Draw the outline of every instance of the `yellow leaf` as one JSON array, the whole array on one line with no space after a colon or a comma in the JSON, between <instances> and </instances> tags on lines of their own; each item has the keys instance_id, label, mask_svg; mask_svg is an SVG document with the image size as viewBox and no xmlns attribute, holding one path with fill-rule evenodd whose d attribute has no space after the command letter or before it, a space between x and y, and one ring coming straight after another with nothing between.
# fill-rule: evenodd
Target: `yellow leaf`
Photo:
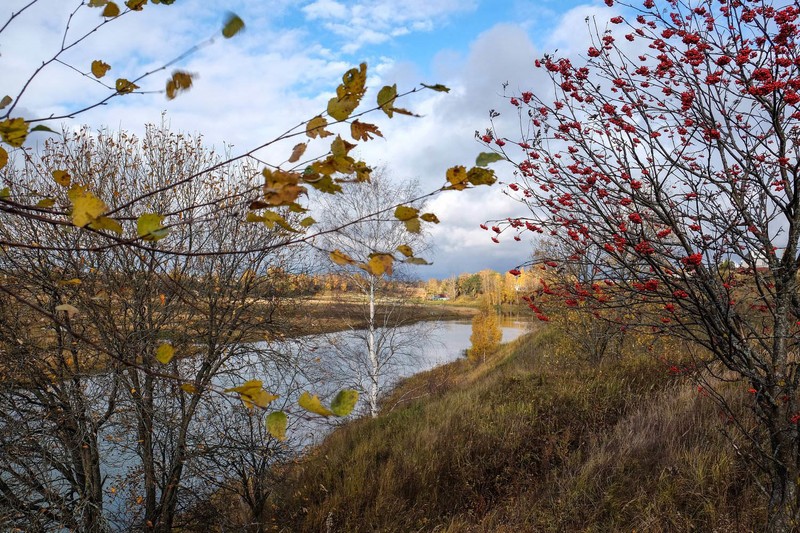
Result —
<instances>
[{"instance_id":1,"label":"yellow leaf","mask_svg":"<svg viewBox=\"0 0 800 533\"><path fill-rule=\"evenodd\" d=\"M403 221L408 232L417 234L421 232L421 224L419 218L413 218Z\"/></svg>"},{"instance_id":2,"label":"yellow leaf","mask_svg":"<svg viewBox=\"0 0 800 533\"><path fill-rule=\"evenodd\" d=\"M76 307L69 304L62 304L55 307L55 311L60 312L66 312L68 318L71 318L80 312Z\"/></svg>"},{"instance_id":3,"label":"yellow leaf","mask_svg":"<svg viewBox=\"0 0 800 533\"><path fill-rule=\"evenodd\" d=\"M355 67L349 70L343 75L342 82L337 89L337 95L329 100L327 110L328 114L335 119L339 121L346 120L358 106L366 90L367 64L362 62L357 70Z\"/></svg>"},{"instance_id":4,"label":"yellow leaf","mask_svg":"<svg viewBox=\"0 0 800 533\"><path fill-rule=\"evenodd\" d=\"M299 185L300 177L298 173L275 170L265 169L261 172L265 179L265 183L263 188L264 200L272 206L279 206L288 205L294 203L301 194L305 194L307 191L305 187Z\"/></svg>"},{"instance_id":5,"label":"yellow leaf","mask_svg":"<svg viewBox=\"0 0 800 533\"><path fill-rule=\"evenodd\" d=\"M166 365L173 359L174 355L174 347L167 343L165 343L160 345L157 349L156 354L156 359L162 364Z\"/></svg>"},{"instance_id":6,"label":"yellow leaf","mask_svg":"<svg viewBox=\"0 0 800 533\"><path fill-rule=\"evenodd\" d=\"M9 158L8 153L4 148L0 147L0 169L1 169L7 165Z\"/></svg>"},{"instance_id":7,"label":"yellow leaf","mask_svg":"<svg viewBox=\"0 0 800 533\"><path fill-rule=\"evenodd\" d=\"M223 27L222 31L222 35L226 38L231 38L242 30L244 29L245 25L242 19L237 15L233 13L229 13L226 18Z\"/></svg>"},{"instance_id":8,"label":"yellow leaf","mask_svg":"<svg viewBox=\"0 0 800 533\"><path fill-rule=\"evenodd\" d=\"M384 137L376 125L368 123L363 123L356 119L351 124L351 134L354 139L357 140L367 141L373 139L373 135Z\"/></svg>"},{"instance_id":9,"label":"yellow leaf","mask_svg":"<svg viewBox=\"0 0 800 533\"><path fill-rule=\"evenodd\" d=\"M0 192L0 199L2 199L9 198L11 194L10 192L10 188L8 187L4 187Z\"/></svg>"},{"instance_id":10,"label":"yellow leaf","mask_svg":"<svg viewBox=\"0 0 800 533\"><path fill-rule=\"evenodd\" d=\"M286 439L287 415L281 411L276 411L267 416L266 421L266 426L269 433L277 440L282 441Z\"/></svg>"},{"instance_id":11,"label":"yellow leaf","mask_svg":"<svg viewBox=\"0 0 800 533\"><path fill-rule=\"evenodd\" d=\"M474 185L492 185L496 181L496 177L494 171L490 169L477 167L472 167L467 173L467 180Z\"/></svg>"},{"instance_id":12,"label":"yellow leaf","mask_svg":"<svg viewBox=\"0 0 800 533\"><path fill-rule=\"evenodd\" d=\"M304 153L307 147L307 143L300 143L295 145L292 151L292 153L288 160L289 163L297 162Z\"/></svg>"},{"instance_id":13,"label":"yellow leaf","mask_svg":"<svg viewBox=\"0 0 800 533\"><path fill-rule=\"evenodd\" d=\"M187 383L185 383L180 385L181 390L190 394L195 394L197 393L197 389L193 384Z\"/></svg>"},{"instance_id":14,"label":"yellow leaf","mask_svg":"<svg viewBox=\"0 0 800 533\"><path fill-rule=\"evenodd\" d=\"M403 205L397 207L394 214L397 219L403 221L409 220L418 217L419 210L408 206L401 206Z\"/></svg>"},{"instance_id":15,"label":"yellow leaf","mask_svg":"<svg viewBox=\"0 0 800 533\"><path fill-rule=\"evenodd\" d=\"M447 188L455 190L462 190L468 187L466 167L462 166L456 166L449 168L446 172L446 179L451 185Z\"/></svg>"},{"instance_id":16,"label":"yellow leaf","mask_svg":"<svg viewBox=\"0 0 800 533\"><path fill-rule=\"evenodd\" d=\"M108 64L100 60L94 60L91 64L91 71L94 76L99 79L103 77L111 68Z\"/></svg>"},{"instance_id":17,"label":"yellow leaf","mask_svg":"<svg viewBox=\"0 0 800 533\"><path fill-rule=\"evenodd\" d=\"M92 222L103 214L107 209L106 204L100 199L79 185L75 185L68 191L68 196L73 205L72 214L73 224L79 227L83 227Z\"/></svg>"},{"instance_id":18,"label":"yellow leaf","mask_svg":"<svg viewBox=\"0 0 800 533\"><path fill-rule=\"evenodd\" d=\"M311 226L316 223L316 220L311 217L307 217L303 219L302 219L299 224L301 227L306 228Z\"/></svg>"},{"instance_id":19,"label":"yellow leaf","mask_svg":"<svg viewBox=\"0 0 800 533\"><path fill-rule=\"evenodd\" d=\"M307 136L313 139L317 137L322 138L333 135L331 132L326 130L325 128L328 124L327 119L321 116L317 116L308 122L306 128L306 132Z\"/></svg>"},{"instance_id":20,"label":"yellow leaf","mask_svg":"<svg viewBox=\"0 0 800 533\"><path fill-rule=\"evenodd\" d=\"M13 101L11 97L7 95L6 95L1 99L0 100L0 110L4 109L6 107Z\"/></svg>"},{"instance_id":21,"label":"yellow leaf","mask_svg":"<svg viewBox=\"0 0 800 533\"><path fill-rule=\"evenodd\" d=\"M27 136L29 125L21 118L12 118L0 122L0 138L13 147L18 148L22 146Z\"/></svg>"},{"instance_id":22,"label":"yellow leaf","mask_svg":"<svg viewBox=\"0 0 800 533\"><path fill-rule=\"evenodd\" d=\"M126 7L134 11L141 11L148 0L127 0L125 3Z\"/></svg>"},{"instance_id":23,"label":"yellow leaf","mask_svg":"<svg viewBox=\"0 0 800 533\"><path fill-rule=\"evenodd\" d=\"M123 230L121 224L117 221L113 219L103 216L99 216L93 221L89 225L90 228L97 230L109 230L121 236Z\"/></svg>"},{"instance_id":24,"label":"yellow leaf","mask_svg":"<svg viewBox=\"0 0 800 533\"><path fill-rule=\"evenodd\" d=\"M393 104L397 96L397 89L396 84L389 86L384 86L379 92L377 98L377 104L391 119L393 116Z\"/></svg>"},{"instance_id":25,"label":"yellow leaf","mask_svg":"<svg viewBox=\"0 0 800 533\"><path fill-rule=\"evenodd\" d=\"M144 240L154 242L166 237L169 231L162 226L164 216L154 213L147 213L139 216L137 220L137 234Z\"/></svg>"},{"instance_id":26,"label":"yellow leaf","mask_svg":"<svg viewBox=\"0 0 800 533\"><path fill-rule=\"evenodd\" d=\"M108 0L89 0L88 5L90 7L102 7L108 3Z\"/></svg>"},{"instance_id":27,"label":"yellow leaf","mask_svg":"<svg viewBox=\"0 0 800 533\"><path fill-rule=\"evenodd\" d=\"M59 281L58 284L60 286L69 286L80 285L82 281L78 278L71 278L73 279Z\"/></svg>"},{"instance_id":28,"label":"yellow leaf","mask_svg":"<svg viewBox=\"0 0 800 533\"><path fill-rule=\"evenodd\" d=\"M333 415L334 413L322 405L319 399L316 395L312 395L305 391L301 396L298 401L299 406L305 410L314 413L327 417Z\"/></svg>"},{"instance_id":29,"label":"yellow leaf","mask_svg":"<svg viewBox=\"0 0 800 533\"><path fill-rule=\"evenodd\" d=\"M36 207L48 209L54 206L56 201L52 198L44 198L37 202Z\"/></svg>"},{"instance_id":30,"label":"yellow leaf","mask_svg":"<svg viewBox=\"0 0 800 533\"><path fill-rule=\"evenodd\" d=\"M119 16L120 12L119 6L113 1L108 1L102 13L102 17L111 18Z\"/></svg>"},{"instance_id":31,"label":"yellow leaf","mask_svg":"<svg viewBox=\"0 0 800 533\"><path fill-rule=\"evenodd\" d=\"M356 405L359 396L358 391L346 389L340 391L331 403L331 411L337 416L341 417L350 414Z\"/></svg>"},{"instance_id":32,"label":"yellow leaf","mask_svg":"<svg viewBox=\"0 0 800 533\"><path fill-rule=\"evenodd\" d=\"M340 265L351 265L355 263L355 260L339 250L334 250L329 254L330 258L335 264Z\"/></svg>"},{"instance_id":33,"label":"yellow leaf","mask_svg":"<svg viewBox=\"0 0 800 533\"><path fill-rule=\"evenodd\" d=\"M262 387L262 380L248 380L243 384L236 387L225 389L224 392L235 392L239 394L241 399L245 406L251 409L255 406L265 408L273 401L279 397L266 391Z\"/></svg>"},{"instance_id":34,"label":"yellow leaf","mask_svg":"<svg viewBox=\"0 0 800 533\"><path fill-rule=\"evenodd\" d=\"M71 181L71 177L66 171L62 170L56 170L51 173L55 182L60 185L66 187L70 185Z\"/></svg>"},{"instance_id":35,"label":"yellow leaf","mask_svg":"<svg viewBox=\"0 0 800 533\"><path fill-rule=\"evenodd\" d=\"M413 257L413 252L410 246L404 244L397 247L397 250L401 252L404 256L409 257Z\"/></svg>"},{"instance_id":36,"label":"yellow leaf","mask_svg":"<svg viewBox=\"0 0 800 533\"><path fill-rule=\"evenodd\" d=\"M394 259L391 254L379 253L370 254L370 259L366 266L367 266L366 270L374 276L380 276L384 274L388 275L392 275L392 267Z\"/></svg>"},{"instance_id":37,"label":"yellow leaf","mask_svg":"<svg viewBox=\"0 0 800 533\"><path fill-rule=\"evenodd\" d=\"M192 74L186 72L177 70L172 73L172 78L167 82L166 89L166 94L168 99L171 100L175 98L179 92L187 91L192 87Z\"/></svg>"},{"instance_id":38,"label":"yellow leaf","mask_svg":"<svg viewBox=\"0 0 800 533\"><path fill-rule=\"evenodd\" d=\"M139 88L139 86L132 82L124 78L120 78L116 80L115 86L118 93L123 94L132 93L134 90Z\"/></svg>"},{"instance_id":39,"label":"yellow leaf","mask_svg":"<svg viewBox=\"0 0 800 533\"><path fill-rule=\"evenodd\" d=\"M440 222L437 216L433 213L425 213L420 216L422 220L426 222L438 224Z\"/></svg>"}]
</instances>

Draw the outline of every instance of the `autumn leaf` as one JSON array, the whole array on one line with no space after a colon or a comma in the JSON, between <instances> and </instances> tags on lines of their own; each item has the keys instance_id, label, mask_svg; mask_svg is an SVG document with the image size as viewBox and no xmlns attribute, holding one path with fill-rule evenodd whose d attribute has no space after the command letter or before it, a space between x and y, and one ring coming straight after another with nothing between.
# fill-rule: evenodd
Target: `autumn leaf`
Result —
<instances>
[{"instance_id":1,"label":"autumn leaf","mask_svg":"<svg viewBox=\"0 0 800 533\"><path fill-rule=\"evenodd\" d=\"M327 119L321 116L317 116L308 122L306 128L306 133L309 138L325 138L334 134L324 128L328 125Z\"/></svg>"},{"instance_id":2,"label":"autumn leaf","mask_svg":"<svg viewBox=\"0 0 800 533\"><path fill-rule=\"evenodd\" d=\"M474 185L492 185L497 180L493 170L476 167L472 167L467 173L467 180Z\"/></svg>"},{"instance_id":3,"label":"autumn leaf","mask_svg":"<svg viewBox=\"0 0 800 533\"><path fill-rule=\"evenodd\" d=\"M0 169L1 169L7 165L9 158L8 152L4 149L5 148L0 147Z\"/></svg>"},{"instance_id":4,"label":"autumn leaf","mask_svg":"<svg viewBox=\"0 0 800 533\"><path fill-rule=\"evenodd\" d=\"M110 65L100 60L94 60L91 64L91 71L93 75L97 78L101 78L111 69Z\"/></svg>"},{"instance_id":5,"label":"autumn leaf","mask_svg":"<svg viewBox=\"0 0 800 533\"><path fill-rule=\"evenodd\" d=\"M366 90L367 64L362 62L358 68L353 68L349 70L343 75L342 82L338 87L336 96L330 99L327 107L327 111L330 116L339 121L346 120L358 106Z\"/></svg>"},{"instance_id":6,"label":"autumn leaf","mask_svg":"<svg viewBox=\"0 0 800 533\"><path fill-rule=\"evenodd\" d=\"M360 122L360 121L356 119L351 124L351 136L356 140L367 141L375 138L371 135L376 135L380 137L383 137L377 126L373 124Z\"/></svg>"},{"instance_id":7,"label":"autumn leaf","mask_svg":"<svg viewBox=\"0 0 800 533\"><path fill-rule=\"evenodd\" d=\"M341 417L346 416L352 412L358 400L359 395L357 391L346 389L340 391L331 403L331 410L334 415Z\"/></svg>"},{"instance_id":8,"label":"autumn leaf","mask_svg":"<svg viewBox=\"0 0 800 533\"><path fill-rule=\"evenodd\" d=\"M346 265L351 265L355 263L355 260L343 252L337 249L329 253L329 257L335 264L343 266Z\"/></svg>"},{"instance_id":9,"label":"autumn leaf","mask_svg":"<svg viewBox=\"0 0 800 533\"><path fill-rule=\"evenodd\" d=\"M408 206L401 206L396 207L394 215L398 220L404 221L412 219L418 217L419 210Z\"/></svg>"},{"instance_id":10,"label":"autumn leaf","mask_svg":"<svg viewBox=\"0 0 800 533\"><path fill-rule=\"evenodd\" d=\"M407 231L417 234L421 232L421 224L419 218L412 218L407 220L403 221Z\"/></svg>"},{"instance_id":11,"label":"autumn leaf","mask_svg":"<svg viewBox=\"0 0 800 533\"><path fill-rule=\"evenodd\" d=\"M119 6L113 1L110 1L105 4L105 7L102 13L102 17L111 18L119 16L120 12Z\"/></svg>"},{"instance_id":12,"label":"autumn leaf","mask_svg":"<svg viewBox=\"0 0 800 533\"><path fill-rule=\"evenodd\" d=\"M21 118L12 118L0 122L0 138L13 147L18 148L22 146L27 136L29 125Z\"/></svg>"},{"instance_id":13,"label":"autumn leaf","mask_svg":"<svg viewBox=\"0 0 800 533\"><path fill-rule=\"evenodd\" d=\"M10 188L9 187L5 187L1 189L0 190L0 199L4 199L9 198L11 194L10 192Z\"/></svg>"},{"instance_id":14,"label":"autumn leaf","mask_svg":"<svg viewBox=\"0 0 800 533\"><path fill-rule=\"evenodd\" d=\"M116 80L115 87L117 92L121 94L125 94L132 93L134 90L139 88L139 86L132 82L124 78L120 78Z\"/></svg>"},{"instance_id":15,"label":"autumn leaf","mask_svg":"<svg viewBox=\"0 0 800 533\"><path fill-rule=\"evenodd\" d=\"M286 431L288 419L286 414L282 411L276 411L267 416L266 421L266 427L271 436L280 441L284 441L286 438Z\"/></svg>"},{"instance_id":16,"label":"autumn leaf","mask_svg":"<svg viewBox=\"0 0 800 533\"><path fill-rule=\"evenodd\" d=\"M162 224L164 216L153 213L147 213L139 216L137 220L137 233L143 240L152 242L160 240L168 235L169 230L163 227Z\"/></svg>"},{"instance_id":17,"label":"autumn leaf","mask_svg":"<svg viewBox=\"0 0 800 533\"><path fill-rule=\"evenodd\" d=\"M389 118L393 118L393 107L392 105L397 96L397 89L396 84L389 86L385 86L378 92L377 99L377 104L386 114Z\"/></svg>"},{"instance_id":18,"label":"autumn leaf","mask_svg":"<svg viewBox=\"0 0 800 533\"><path fill-rule=\"evenodd\" d=\"M184 71L177 70L172 73L171 79L167 81L166 89L166 93L168 100L174 99L178 93L187 91L191 88L193 79L192 78L192 74Z\"/></svg>"},{"instance_id":19,"label":"autumn leaf","mask_svg":"<svg viewBox=\"0 0 800 533\"><path fill-rule=\"evenodd\" d=\"M468 188L467 174L465 166L455 166L450 168L446 172L446 179L451 185L447 188L455 190L462 190Z\"/></svg>"},{"instance_id":20,"label":"autumn leaf","mask_svg":"<svg viewBox=\"0 0 800 533\"><path fill-rule=\"evenodd\" d=\"M88 5L90 7L101 7L105 6L108 2L108 0L89 0Z\"/></svg>"},{"instance_id":21,"label":"autumn leaf","mask_svg":"<svg viewBox=\"0 0 800 533\"><path fill-rule=\"evenodd\" d=\"M0 100L0 110L4 109L6 107L13 101L11 97L7 95L6 95L1 99Z\"/></svg>"},{"instance_id":22,"label":"autumn leaf","mask_svg":"<svg viewBox=\"0 0 800 533\"><path fill-rule=\"evenodd\" d=\"M416 257L411 257L406 259L402 262L415 265L430 265L431 263L426 260L422 258Z\"/></svg>"},{"instance_id":23,"label":"autumn leaf","mask_svg":"<svg viewBox=\"0 0 800 533\"><path fill-rule=\"evenodd\" d=\"M192 394L196 394L197 393L197 389L193 384L189 383L185 383L180 385L181 390L188 393Z\"/></svg>"},{"instance_id":24,"label":"autumn leaf","mask_svg":"<svg viewBox=\"0 0 800 533\"><path fill-rule=\"evenodd\" d=\"M79 285L83 282L78 278L73 278L71 279L58 281L58 285L61 286L72 286Z\"/></svg>"},{"instance_id":25,"label":"autumn leaf","mask_svg":"<svg viewBox=\"0 0 800 533\"><path fill-rule=\"evenodd\" d=\"M55 311L60 312L65 312L68 318L72 318L80 312L75 306L68 304L61 304L55 307Z\"/></svg>"},{"instance_id":26,"label":"autumn leaf","mask_svg":"<svg viewBox=\"0 0 800 533\"><path fill-rule=\"evenodd\" d=\"M147 0L127 0L125 3L126 7L134 11L142 11L144 6L147 2Z\"/></svg>"},{"instance_id":27,"label":"autumn leaf","mask_svg":"<svg viewBox=\"0 0 800 533\"><path fill-rule=\"evenodd\" d=\"M391 275L394 258L391 254L381 253L374 253L369 256L370 257L366 270L374 276Z\"/></svg>"},{"instance_id":28,"label":"autumn leaf","mask_svg":"<svg viewBox=\"0 0 800 533\"><path fill-rule=\"evenodd\" d=\"M108 217L103 216L99 216L93 221L89 225L90 228L97 230L109 230L121 235L123 230L121 224L117 221Z\"/></svg>"},{"instance_id":29,"label":"autumn leaf","mask_svg":"<svg viewBox=\"0 0 800 533\"><path fill-rule=\"evenodd\" d=\"M36 207L48 209L54 206L56 202L55 198L51 198L47 197L49 198L44 198L37 202Z\"/></svg>"},{"instance_id":30,"label":"autumn leaf","mask_svg":"<svg viewBox=\"0 0 800 533\"><path fill-rule=\"evenodd\" d=\"M249 380L239 386L226 389L223 392L235 392L239 394L240 398L246 407L251 409L255 406L265 408L273 401L280 396L269 393L263 389L261 380Z\"/></svg>"},{"instance_id":31,"label":"autumn leaf","mask_svg":"<svg viewBox=\"0 0 800 533\"><path fill-rule=\"evenodd\" d=\"M327 417L334 414L332 411L323 406L318 397L307 392L303 392L298 401L299 406L305 410L314 413Z\"/></svg>"},{"instance_id":32,"label":"autumn leaf","mask_svg":"<svg viewBox=\"0 0 800 533\"><path fill-rule=\"evenodd\" d=\"M229 13L227 16L223 25L222 34L225 38L231 38L244 29L245 25L244 21L240 17L234 13Z\"/></svg>"},{"instance_id":33,"label":"autumn leaf","mask_svg":"<svg viewBox=\"0 0 800 533\"><path fill-rule=\"evenodd\" d=\"M298 161L302 156L306 150L307 146L307 143L300 143L295 145L290 156L288 160L289 163L293 163Z\"/></svg>"},{"instance_id":34,"label":"autumn leaf","mask_svg":"<svg viewBox=\"0 0 800 533\"><path fill-rule=\"evenodd\" d=\"M399 246L398 245L397 250L407 257L413 257L413 251L411 247L407 245L403 244Z\"/></svg>"},{"instance_id":35,"label":"autumn leaf","mask_svg":"<svg viewBox=\"0 0 800 533\"><path fill-rule=\"evenodd\" d=\"M53 179L56 183L64 187L68 187L71 182L71 177L67 171L61 170L56 170L52 172Z\"/></svg>"},{"instance_id":36,"label":"autumn leaf","mask_svg":"<svg viewBox=\"0 0 800 533\"><path fill-rule=\"evenodd\" d=\"M171 344L167 343L162 343L157 349L155 357L162 364L166 365L173 359L175 350Z\"/></svg>"},{"instance_id":37,"label":"autumn leaf","mask_svg":"<svg viewBox=\"0 0 800 533\"><path fill-rule=\"evenodd\" d=\"M75 185L68 191L68 197L73 204L72 215L73 224L79 227L83 227L89 224L106 212L107 208L105 203L81 186Z\"/></svg>"},{"instance_id":38,"label":"autumn leaf","mask_svg":"<svg viewBox=\"0 0 800 533\"><path fill-rule=\"evenodd\" d=\"M311 226L316 223L316 220L311 217L306 217L300 221L299 225L304 228L307 228Z\"/></svg>"},{"instance_id":39,"label":"autumn leaf","mask_svg":"<svg viewBox=\"0 0 800 533\"><path fill-rule=\"evenodd\" d=\"M281 170L273 170L266 168L261 172L265 179L265 183L263 189L263 200L273 206L279 206L288 205L294 203L300 195L307 192L305 187L299 185L300 175L294 172L288 172Z\"/></svg>"},{"instance_id":40,"label":"autumn leaf","mask_svg":"<svg viewBox=\"0 0 800 533\"><path fill-rule=\"evenodd\" d=\"M437 216L433 213L425 213L420 216L420 217L423 221L431 223L438 224L440 221Z\"/></svg>"}]
</instances>

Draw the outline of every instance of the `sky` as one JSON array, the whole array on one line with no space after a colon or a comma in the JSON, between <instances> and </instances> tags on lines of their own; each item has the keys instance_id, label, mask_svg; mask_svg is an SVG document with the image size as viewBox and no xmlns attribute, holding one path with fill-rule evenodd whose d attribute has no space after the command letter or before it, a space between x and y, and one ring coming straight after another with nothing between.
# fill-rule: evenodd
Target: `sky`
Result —
<instances>
[{"instance_id":1,"label":"sky","mask_svg":"<svg viewBox=\"0 0 800 533\"><path fill-rule=\"evenodd\" d=\"M353 0L176 0L172 6L147 4L142 12L128 13L108 23L62 55L65 64L51 63L29 83L14 109L23 117L45 117L73 112L110 94L108 89L85 75L93 59L101 59L113 67L106 78L133 78L157 68L214 35L214 41L178 63L143 80L143 94L127 94L69 120L47 123L54 130L82 125L141 133L145 124L167 122L173 131L202 134L208 146L234 154L245 152L322 112L345 71L363 62L368 62L367 101L373 101L380 87L396 83L400 91L424 84L446 84L450 93L420 92L397 104L420 114L420 118L371 115L363 120L377 123L385 137L360 144L356 154L373 166L383 168L395 180L416 180L425 193L444 185L446 168L456 165L472 166L478 153L484 150L473 135L489 126L489 110L501 112L495 122L511 139L520 126L518 116L503 96L505 83L508 93L549 90L544 77L532 67L534 59L546 53L573 56L584 52L590 41L585 19L592 16L601 26L616 13L599 1L553 0ZM423 280L489 268L504 272L528 260L535 244L527 237L518 242L504 236L497 245L479 226L481 222L526 214L504 191L513 178L511 165L493 164L500 182L489 188L438 194L427 206L442 222L431 229L431 266L420 267L415 274ZM99 8L80 7L80 0L39 0L0 30L0 93L16 98L37 67L59 50L68 20L67 44L101 21ZM162 90L171 70L177 68L197 75L191 90L168 102ZM245 32L225 40L218 33L228 12L234 12L246 22ZM296 141L288 140L258 154L266 161L285 161ZM0 27L25 5L31 0L1 0ZM34 146L42 138L31 137L28 144Z\"/></svg>"}]
</instances>

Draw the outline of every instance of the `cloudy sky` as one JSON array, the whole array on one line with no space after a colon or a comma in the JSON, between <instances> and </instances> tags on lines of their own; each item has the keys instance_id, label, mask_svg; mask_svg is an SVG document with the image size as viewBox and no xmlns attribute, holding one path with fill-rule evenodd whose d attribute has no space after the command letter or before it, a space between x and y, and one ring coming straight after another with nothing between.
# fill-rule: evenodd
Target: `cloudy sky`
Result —
<instances>
[{"instance_id":1,"label":"cloudy sky","mask_svg":"<svg viewBox=\"0 0 800 533\"><path fill-rule=\"evenodd\" d=\"M511 139L519 128L515 112L502 96L504 83L511 93L548 90L544 78L531 67L535 57L558 50L559 55L578 55L589 45L585 17L595 17L602 26L614 13L600 2L569 0L271 0L178 0L171 6L148 4L142 12L125 14L102 27L61 56L65 64L52 63L36 76L16 105L20 117L42 117L70 113L109 95L108 89L84 75L93 59L102 59L113 67L107 78L134 78L159 67L196 44L218 35L227 12L235 12L246 22L246 30L229 41L219 37L173 67L197 74L192 90L169 102L161 91L169 72L159 72L139 83L145 93L115 98L106 105L78 115L67 127L79 124L141 132L145 123L161 123L163 113L173 130L203 134L207 144L219 150L229 144L234 155L251 149L323 111L343 72L365 60L369 66L367 99L372 102L380 86L396 83L401 91L425 83L443 83L453 90L448 94L423 91L398 104L421 114L423 118L370 116L386 137L362 144L358 154L373 166L385 166L395 180L416 179L427 192L442 186L446 169L457 164L471 165L482 148L474 139L474 131L486 129L491 108L500 112L499 122ZM529 258L532 242L507 238L496 244L478 227L481 222L522 213L503 193L503 184L489 188L439 194L429 205L442 221L432 232L434 265L418 269L420 278L437 277L489 268L505 271ZM98 8L78 7L81 0L40 0L10 22L0 34L0 93L16 97L35 69L59 50L69 20L68 44L101 20ZM0 0L0 28L14 14L31 0ZM291 139L259 155L270 161L285 161L294 143ZM509 167L495 166L499 178L507 182L511 179ZM60 130L61 120L48 125Z\"/></svg>"}]
</instances>

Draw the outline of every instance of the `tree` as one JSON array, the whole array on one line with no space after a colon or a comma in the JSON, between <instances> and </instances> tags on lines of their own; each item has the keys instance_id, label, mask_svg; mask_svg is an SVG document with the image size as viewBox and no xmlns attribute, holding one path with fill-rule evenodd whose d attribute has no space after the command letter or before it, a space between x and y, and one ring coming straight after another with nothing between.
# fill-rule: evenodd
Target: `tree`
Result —
<instances>
[{"instance_id":1,"label":"tree","mask_svg":"<svg viewBox=\"0 0 800 533\"><path fill-rule=\"evenodd\" d=\"M502 332L499 325L498 317L491 304L488 297L484 297L482 301L479 313L473 317L472 324L472 333L470 337L471 347L468 351L468 358L474 362L485 362L487 355L492 354L496 350L500 343L502 338Z\"/></svg>"},{"instance_id":2,"label":"tree","mask_svg":"<svg viewBox=\"0 0 800 533\"><path fill-rule=\"evenodd\" d=\"M334 200L323 198L321 227L336 230L325 234L320 239L325 250L333 249L348 256L374 258L399 249L411 264L426 264L425 260L420 260L414 255L427 249L425 237L419 224L402 220L406 215L395 216L385 213L398 203L405 204L404 208L418 212L422 209L415 200L420 195L414 182L398 185L391 182L384 170L373 174L370 183L353 191L344 198ZM366 361L361 356L361 347L357 348L357 354L350 353L352 347L346 343L340 345L345 351L341 355L355 365L358 376L364 368L368 383L366 389L370 414L375 418L379 411L378 401L382 382L400 363L400 356L421 339L421 331L410 331L398 329L410 325L409 317L403 315L403 301L394 297L388 285L390 280L402 275L402 264L395 265L381 276L363 265L337 264L335 256L332 264L340 273L345 274L366 298L365 318L366 326L365 336L361 345L365 349ZM355 220L353 224L337 229L342 220ZM432 214L418 215L423 219Z\"/></svg>"},{"instance_id":3,"label":"tree","mask_svg":"<svg viewBox=\"0 0 800 533\"><path fill-rule=\"evenodd\" d=\"M534 63L550 80L549 90L527 91L508 97L509 104L518 109L524 135L514 141L493 130L480 137L496 150L487 157L513 161L517 171L509 188L530 210L531 216L498 223L504 232L549 232L570 251L562 257L548 258L549 265L579 264L586 277L571 279L547 292L572 308L588 301L605 309L626 305L640 321L637 325L693 341L696 373L704 394L716 400L752 444L750 459L762 474L769 511L769 531L789 531L800 522L800 431L800 374L797 370L800 315L798 280L800 232L800 165L797 160L800 129L800 64L796 48L799 4L702 0L659 2L647 0L638 6L606 0L613 8L608 25L589 19L591 44L582 58L545 56ZM758 424L747 424L725 403L722 391L732 379L753 391L751 406ZM741 261L744 266L734 271L715 267L725 261Z\"/></svg>"}]
</instances>

